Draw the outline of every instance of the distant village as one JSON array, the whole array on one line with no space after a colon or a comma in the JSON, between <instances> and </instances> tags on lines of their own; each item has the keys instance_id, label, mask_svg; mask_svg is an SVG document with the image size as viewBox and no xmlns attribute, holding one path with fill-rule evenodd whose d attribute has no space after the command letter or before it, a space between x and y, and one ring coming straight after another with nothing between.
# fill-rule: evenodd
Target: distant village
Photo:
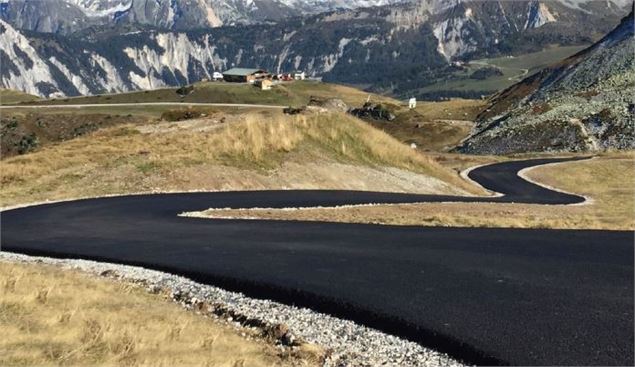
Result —
<instances>
[{"instance_id":1,"label":"distant village","mask_svg":"<svg viewBox=\"0 0 635 367\"><path fill-rule=\"evenodd\" d=\"M263 69L253 68L232 68L222 73L220 72L213 72L212 81L222 81L234 83L248 83L253 84L263 90L270 90L274 84L284 82L296 80L302 80L306 79L306 73L303 71L296 71L292 73L287 73L273 74Z\"/></svg>"},{"instance_id":2,"label":"distant village","mask_svg":"<svg viewBox=\"0 0 635 367\"><path fill-rule=\"evenodd\" d=\"M234 83L251 84L265 91L271 90L274 85L280 83L306 79L306 73L303 71L295 71L291 73L279 73L277 74L271 73L264 69L256 68L232 68L224 72L214 71L212 77L212 81L217 82L225 82ZM362 109L358 109L356 113L366 116L368 114L390 121L395 117L386 111L378 110L372 110L378 106L372 103L368 100L364 106L367 110ZM417 105L417 101L415 97L411 97L406 102L409 109L414 109ZM203 79L204 82L209 81L208 79Z\"/></svg>"}]
</instances>

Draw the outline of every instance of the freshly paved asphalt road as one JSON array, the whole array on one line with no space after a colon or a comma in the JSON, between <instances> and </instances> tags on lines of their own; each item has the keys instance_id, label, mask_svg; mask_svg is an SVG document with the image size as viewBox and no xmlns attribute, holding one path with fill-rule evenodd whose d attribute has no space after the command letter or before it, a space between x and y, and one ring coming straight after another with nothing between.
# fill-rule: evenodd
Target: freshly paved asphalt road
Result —
<instances>
[{"instance_id":1,"label":"freshly paved asphalt road","mask_svg":"<svg viewBox=\"0 0 635 367\"><path fill-rule=\"evenodd\" d=\"M491 199L343 191L273 191L144 195L82 200L16 209L2 213L2 250L29 254L92 259L136 265L167 271L247 294L311 308L353 320L407 338L449 354L470 363L540 365L633 365L633 233L616 231L410 227L306 222L215 220L176 217L179 212L219 207L284 207L388 202L457 201L534 202L552 204L581 202L582 198L546 190L516 177L517 170L553 159L496 164L473 170L469 177L506 196Z\"/></svg>"}]
</instances>

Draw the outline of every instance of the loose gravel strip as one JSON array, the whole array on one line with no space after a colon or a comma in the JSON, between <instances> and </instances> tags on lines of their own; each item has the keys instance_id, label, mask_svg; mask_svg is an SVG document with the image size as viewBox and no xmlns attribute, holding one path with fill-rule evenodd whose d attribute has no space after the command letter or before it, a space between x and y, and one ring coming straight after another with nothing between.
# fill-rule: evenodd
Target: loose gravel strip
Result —
<instances>
[{"instance_id":1,"label":"loose gravel strip","mask_svg":"<svg viewBox=\"0 0 635 367\"><path fill-rule=\"evenodd\" d=\"M138 267L82 260L35 257L5 252L0 252L0 261L26 263L42 263L59 266L63 268L80 270L91 274L119 279L143 285L151 293L167 292L173 300L186 308L221 318L239 327L259 328L267 335L272 335L277 341L281 348L292 348L304 342L312 343L327 349L327 357L323 366L463 366L446 355L423 347L418 344L345 320L315 312L309 309L289 306L267 300L252 299L241 294L198 283L183 277Z\"/></svg>"}]
</instances>

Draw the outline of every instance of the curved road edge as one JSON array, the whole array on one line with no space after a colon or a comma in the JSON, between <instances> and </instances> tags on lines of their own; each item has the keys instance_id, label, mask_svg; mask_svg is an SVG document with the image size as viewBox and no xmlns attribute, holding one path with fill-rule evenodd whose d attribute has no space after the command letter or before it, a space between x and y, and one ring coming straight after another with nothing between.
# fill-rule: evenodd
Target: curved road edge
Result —
<instances>
[{"instance_id":1,"label":"curved road edge","mask_svg":"<svg viewBox=\"0 0 635 367\"><path fill-rule=\"evenodd\" d=\"M486 188L476 181L469 177L469 175L472 171L494 164L501 162L494 162L492 163L486 163L478 165L473 166L463 170L460 173L461 178L473 185L477 187L482 189L491 194L488 196L480 196L483 197L501 197L505 195L499 192L493 191Z\"/></svg>"},{"instance_id":2,"label":"curved road edge","mask_svg":"<svg viewBox=\"0 0 635 367\"><path fill-rule=\"evenodd\" d=\"M0 213L12 210L37 206L96 199L127 197L149 195L179 194L212 193L216 193L237 192L230 190L220 190L200 189L200 190L178 191L180 190L148 191L108 194L96 196L90 196L60 199L58 200L49 200L12 205L0 207ZM459 175L469 183L481 188L487 192L491 193L491 195L474 196L468 195L451 197L459 200L451 200L447 202L460 201L463 197L467 201L474 201L489 202L489 199L499 199L505 197L505 194L497 191L486 188L477 181L471 178L470 175L473 171L496 165L519 162L527 162L545 159L521 159L498 162L486 163L470 167L461 171ZM596 157L571 157L557 158L547 158L550 160L558 160L557 162L543 163L524 168L517 172L517 176L531 184L559 193L571 196L576 196L584 199L583 203L565 204L563 205L580 205L584 203L592 204L594 202L592 198L553 187L527 177L524 173L543 166L555 165L580 160L594 159ZM344 204L337 207L353 207L388 204L395 205L401 204L393 202L388 203L378 202L355 204L350 205ZM415 194L423 197L428 196L435 196L428 194ZM261 192L272 191L286 191L284 190L261 190ZM234 208L237 209L254 209L251 207L244 208ZM303 190L293 190L285 190L290 192ZM341 191L339 190L321 190L324 191ZM404 194L395 191L393 194ZM424 203L427 201L423 200L417 203ZM545 203L540 203L543 205L552 205ZM384 194L391 194L389 191ZM496 202L499 200L490 200Z\"/></svg>"},{"instance_id":3,"label":"curved road edge","mask_svg":"<svg viewBox=\"0 0 635 367\"><path fill-rule=\"evenodd\" d=\"M269 295L277 294L276 299L285 303L293 303L297 300L305 300L299 303L319 305L316 309L337 315L346 315L342 318L354 319L363 324L367 324L393 334L404 334L401 336L411 340L417 340L423 343L422 339L428 339L427 343L423 344L458 357L473 363L496 364L507 363L506 359L498 359L490 354L488 350L466 343L464 339L459 338L450 333L440 333L438 329L421 328L420 325L404 320L398 312L392 311L386 314L376 310L367 309L363 304L336 302L328 295L313 293L305 288L290 289L286 284L282 287L273 283L267 284L252 280L249 284L245 279L235 278L228 278L220 274L208 274L195 271L180 269L171 264L162 264L157 263L149 267L154 269L187 276L195 280L229 289L238 289L245 288L247 294L254 294L256 298L273 298ZM526 186L531 193L556 192L551 191L524 180L518 173L520 170L514 171L509 168L531 165L537 161L550 161L542 159L497 163L480 168L494 174L500 174L507 169L506 178L510 179L512 188L521 181L521 186ZM367 195L351 199L345 196L334 201L362 201L370 197L377 197L391 203L400 201L409 202L425 201L426 197L432 200L436 199L447 200L447 197L440 197L420 195L392 195L384 193L386 195ZM81 251L69 248L70 252L58 251L44 246L39 254L35 248L29 249L22 248L19 252L33 254L37 256L68 257L82 258ZM147 266L147 259L138 260L112 257L108 258L92 254L87 257L96 260L103 260L131 265ZM458 201L471 201L510 202L510 197L487 198L454 197ZM319 199L308 200L313 203L328 199L328 191L324 191L318 194ZM521 235L528 232L530 231L514 231L518 234L517 239L525 242L531 239ZM20 222L16 211L16 215L11 224L28 227L28 223ZM554 197L572 200L568 194L557 193ZM13 239L16 243L20 243L23 236L17 232ZM553 163L561 163L565 161L578 160L583 158L565 158ZM181 198L174 198L173 203L179 206L184 205ZM174 213L167 209L160 217L168 217ZM453 242L457 242L454 230L449 238ZM144 233L140 233L138 239L145 242ZM146 254L145 249L140 249L138 254ZM493 237L497 239L500 234L497 230ZM278 192L278 195L286 195L288 192ZM252 192L245 195L253 194L257 196L259 192ZM40 239L34 238L32 243L34 244ZM418 242L421 238L413 238L413 241ZM361 226L358 228L371 228L371 226ZM230 222L224 223L229 226L234 224ZM136 197L137 200L147 199ZM191 224L198 226L198 222ZM528 197L519 197L524 200ZM309 226L318 226L311 223ZM99 210L105 209L99 206ZM382 232L375 235L383 235ZM553 234L559 233L554 230ZM338 238L349 238L343 236ZM475 168L472 172L478 171ZM261 195L267 192L260 192ZM48 208L53 210L58 208ZM359 227L350 227L354 229Z\"/></svg>"},{"instance_id":4,"label":"curved road edge","mask_svg":"<svg viewBox=\"0 0 635 367\"><path fill-rule=\"evenodd\" d=\"M487 190L504 194L493 198L489 202L498 202L531 204L564 205L579 204L584 202L588 199L581 195L569 193L562 190L551 190L545 185L526 180L520 173L524 170L550 164L556 164L584 160L588 160L589 156L580 157L540 158L504 161L478 167L469 171L467 176Z\"/></svg>"},{"instance_id":5,"label":"curved road edge","mask_svg":"<svg viewBox=\"0 0 635 367\"><path fill-rule=\"evenodd\" d=\"M549 190L558 192L569 195L573 195L583 197L584 201L580 203L568 204L574 206L579 206L590 205L594 204L594 200L592 197L580 194L581 193L575 193L560 189L542 182L535 180L528 176L529 172L540 167L555 166L565 163L571 162L569 160L564 162L556 162L543 164L541 165L528 167L518 171L517 175L521 178L535 185L543 187ZM588 157L588 160L593 160L598 157L594 156L592 157Z\"/></svg>"}]
</instances>

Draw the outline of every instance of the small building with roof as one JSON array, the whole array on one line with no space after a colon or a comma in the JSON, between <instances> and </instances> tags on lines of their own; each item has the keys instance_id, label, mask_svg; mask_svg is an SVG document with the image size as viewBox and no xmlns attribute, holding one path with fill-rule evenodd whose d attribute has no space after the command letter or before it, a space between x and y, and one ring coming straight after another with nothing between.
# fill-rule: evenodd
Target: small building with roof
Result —
<instances>
[{"instance_id":1,"label":"small building with roof","mask_svg":"<svg viewBox=\"0 0 635 367\"><path fill-rule=\"evenodd\" d=\"M261 69L249 68L233 68L228 70L223 73L223 78L226 82L247 83L252 83L257 80L264 79L269 79L270 77L269 73L265 70Z\"/></svg>"}]
</instances>

